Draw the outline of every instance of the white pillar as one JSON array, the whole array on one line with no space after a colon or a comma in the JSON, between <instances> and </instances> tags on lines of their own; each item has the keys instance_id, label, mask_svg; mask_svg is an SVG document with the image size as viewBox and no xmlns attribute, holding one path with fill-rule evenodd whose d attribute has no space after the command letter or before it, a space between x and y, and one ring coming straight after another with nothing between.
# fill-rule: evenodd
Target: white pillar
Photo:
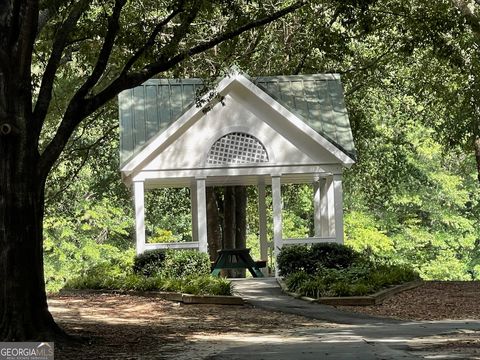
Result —
<instances>
[{"instance_id":1,"label":"white pillar","mask_svg":"<svg viewBox=\"0 0 480 360\"><path fill-rule=\"evenodd\" d=\"M328 203L328 189L331 183L327 187L327 182L325 178L319 179L320 197L320 214L321 222L320 220L321 236L324 237L330 237L330 227Z\"/></svg>"},{"instance_id":2,"label":"white pillar","mask_svg":"<svg viewBox=\"0 0 480 360\"><path fill-rule=\"evenodd\" d=\"M333 181L333 176L326 177L325 186L327 209L327 217L326 215L328 226L328 236L332 237L335 236L335 201Z\"/></svg>"},{"instance_id":3,"label":"white pillar","mask_svg":"<svg viewBox=\"0 0 480 360\"><path fill-rule=\"evenodd\" d=\"M321 235L322 226L321 221L321 190L319 181L318 180L313 182L313 193L314 215L314 236L316 237L320 237Z\"/></svg>"},{"instance_id":4,"label":"white pillar","mask_svg":"<svg viewBox=\"0 0 480 360\"><path fill-rule=\"evenodd\" d=\"M334 199L335 219L335 232L336 242L343 244L344 240L344 235L343 212L343 201L342 178L342 174L334 174L333 177Z\"/></svg>"},{"instance_id":5,"label":"white pillar","mask_svg":"<svg viewBox=\"0 0 480 360\"><path fill-rule=\"evenodd\" d=\"M144 252L145 246L145 218L144 195L144 181L140 182L133 182L134 203L135 211L136 249L136 254L138 255Z\"/></svg>"},{"instance_id":6,"label":"white pillar","mask_svg":"<svg viewBox=\"0 0 480 360\"><path fill-rule=\"evenodd\" d=\"M274 249L275 259L277 259L281 249L283 245L282 232L282 208L281 187L280 176L272 176L272 191L273 213L273 229L274 245ZM279 276L278 264L277 263L275 272L275 276Z\"/></svg>"},{"instance_id":7,"label":"white pillar","mask_svg":"<svg viewBox=\"0 0 480 360\"><path fill-rule=\"evenodd\" d=\"M266 276L268 276L268 254L267 231L267 223L266 200L266 191L264 181L258 184L258 203L259 225L259 234L260 252L260 256L261 260L267 260L267 267L261 269L262 273Z\"/></svg>"},{"instance_id":8,"label":"white pillar","mask_svg":"<svg viewBox=\"0 0 480 360\"><path fill-rule=\"evenodd\" d=\"M206 199L206 195L205 178L196 178L196 194L197 216L197 228L199 247L199 251L206 253L208 252L207 229L207 222Z\"/></svg>"},{"instance_id":9,"label":"white pillar","mask_svg":"<svg viewBox=\"0 0 480 360\"><path fill-rule=\"evenodd\" d=\"M198 218L197 193L196 182L190 186L191 208L191 213L192 241L198 241Z\"/></svg>"}]
</instances>

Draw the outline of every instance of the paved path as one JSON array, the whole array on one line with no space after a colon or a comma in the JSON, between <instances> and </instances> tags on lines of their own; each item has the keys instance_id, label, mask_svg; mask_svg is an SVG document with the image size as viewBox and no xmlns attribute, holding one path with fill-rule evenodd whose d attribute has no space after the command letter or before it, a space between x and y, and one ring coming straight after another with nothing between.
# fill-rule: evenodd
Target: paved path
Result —
<instances>
[{"instance_id":1,"label":"paved path","mask_svg":"<svg viewBox=\"0 0 480 360\"><path fill-rule=\"evenodd\" d=\"M269 310L295 314L338 324L338 326L328 326L303 330L287 336L284 343L278 344L255 344L232 348L216 355L210 359L245 360L289 360L338 359L343 360L358 359L373 360L382 359L415 359L424 358L411 352L407 346L407 342L415 338L447 333L463 330L480 330L480 321L441 321L429 322L403 321L373 317L366 315L338 310L331 306L309 303L283 294L275 279L271 278L258 279L234 280L236 292L254 306ZM449 354L423 354L425 358L446 359L465 359L464 355L453 356Z\"/></svg>"}]
</instances>

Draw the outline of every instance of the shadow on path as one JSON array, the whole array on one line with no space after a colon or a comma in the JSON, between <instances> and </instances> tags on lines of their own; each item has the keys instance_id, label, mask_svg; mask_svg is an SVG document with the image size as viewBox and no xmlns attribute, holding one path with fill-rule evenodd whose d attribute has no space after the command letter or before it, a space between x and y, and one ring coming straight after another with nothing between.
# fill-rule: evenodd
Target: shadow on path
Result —
<instances>
[{"instance_id":1,"label":"shadow on path","mask_svg":"<svg viewBox=\"0 0 480 360\"><path fill-rule=\"evenodd\" d=\"M265 360L302 359L308 360L321 359L412 359L424 358L410 351L407 343L413 339L463 330L480 330L480 321L404 321L377 317L340 310L328 305L314 304L283 294L274 278L234 280L235 291L254 306L272 311L276 311L304 316L308 318L324 320L337 326L327 326L288 333L285 337L285 341L279 344L255 344L232 348L214 356L209 359L246 359L250 360L261 359ZM432 354L428 358L443 359L449 358L466 359L463 355L455 356L451 354Z\"/></svg>"}]
</instances>

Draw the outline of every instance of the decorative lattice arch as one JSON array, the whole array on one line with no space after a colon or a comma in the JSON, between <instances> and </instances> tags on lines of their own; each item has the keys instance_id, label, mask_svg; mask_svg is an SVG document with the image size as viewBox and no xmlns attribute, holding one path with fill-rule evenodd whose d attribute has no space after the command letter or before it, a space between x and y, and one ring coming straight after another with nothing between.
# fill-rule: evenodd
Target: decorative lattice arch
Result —
<instances>
[{"instance_id":1,"label":"decorative lattice arch","mask_svg":"<svg viewBox=\"0 0 480 360\"><path fill-rule=\"evenodd\" d=\"M260 163L267 162L270 160L263 144L255 137L246 133L238 132L233 132L219 138L212 146L208 154L207 163L212 165L235 164Z\"/></svg>"}]
</instances>

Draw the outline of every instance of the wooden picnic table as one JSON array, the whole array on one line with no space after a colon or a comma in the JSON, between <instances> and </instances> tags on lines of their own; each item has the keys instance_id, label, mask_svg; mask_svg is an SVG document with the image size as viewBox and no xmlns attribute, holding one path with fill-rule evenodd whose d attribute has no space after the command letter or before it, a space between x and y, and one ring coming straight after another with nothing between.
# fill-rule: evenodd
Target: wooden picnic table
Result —
<instances>
[{"instance_id":1,"label":"wooden picnic table","mask_svg":"<svg viewBox=\"0 0 480 360\"><path fill-rule=\"evenodd\" d=\"M215 276L219 276L221 269L236 269L240 268L249 270L253 277L263 277L264 275L259 269L266 266L266 262L264 261L255 262L250 255L250 248L241 248L239 249L226 249L218 250L218 255L213 265L211 274Z\"/></svg>"}]
</instances>

